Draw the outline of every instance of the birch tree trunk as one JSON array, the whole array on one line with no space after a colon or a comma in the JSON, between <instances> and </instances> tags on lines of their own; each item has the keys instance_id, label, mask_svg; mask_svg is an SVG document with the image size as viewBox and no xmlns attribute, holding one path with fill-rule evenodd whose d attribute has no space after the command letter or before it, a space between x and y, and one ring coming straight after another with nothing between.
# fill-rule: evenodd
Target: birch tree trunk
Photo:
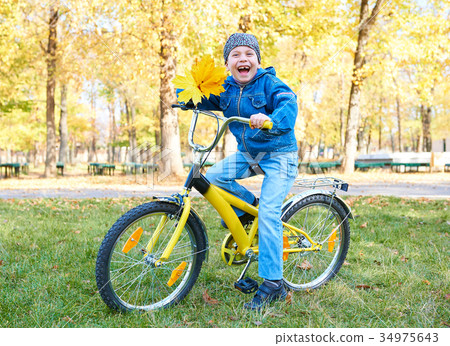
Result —
<instances>
[{"instance_id":1,"label":"birch tree trunk","mask_svg":"<svg viewBox=\"0 0 450 346\"><path fill-rule=\"evenodd\" d=\"M357 151L357 133L360 115L361 85L364 79L363 70L365 63L365 57L364 52L370 33L384 0L377 0L372 12L370 12L369 5L369 0L362 0L360 10L360 23L358 41L354 59L353 75L349 101L347 124L345 152L344 163L343 162L344 173L348 174L354 172L354 167Z\"/></svg>"}]
</instances>

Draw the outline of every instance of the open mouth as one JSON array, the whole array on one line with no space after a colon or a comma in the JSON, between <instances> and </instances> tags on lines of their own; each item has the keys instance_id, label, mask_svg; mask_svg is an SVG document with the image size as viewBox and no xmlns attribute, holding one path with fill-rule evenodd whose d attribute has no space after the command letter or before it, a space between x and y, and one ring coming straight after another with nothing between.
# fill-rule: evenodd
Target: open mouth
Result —
<instances>
[{"instance_id":1,"label":"open mouth","mask_svg":"<svg viewBox=\"0 0 450 346\"><path fill-rule=\"evenodd\" d=\"M250 69L250 67L246 66L240 66L242 67L238 67L237 69L239 73L239 74L243 75L247 75L249 73Z\"/></svg>"}]
</instances>

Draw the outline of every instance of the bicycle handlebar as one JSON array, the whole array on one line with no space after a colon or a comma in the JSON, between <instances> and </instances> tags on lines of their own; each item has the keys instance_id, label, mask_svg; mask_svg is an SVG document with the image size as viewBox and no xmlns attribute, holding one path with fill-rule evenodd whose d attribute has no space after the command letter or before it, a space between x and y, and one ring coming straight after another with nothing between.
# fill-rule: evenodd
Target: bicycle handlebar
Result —
<instances>
[{"instance_id":1,"label":"bicycle handlebar","mask_svg":"<svg viewBox=\"0 0 450 346\"><path fill-rule=\"evenodd\" d=\"M193 114L189 131L188 140L190 146L195 150L200 152L204 152L211 151L218 143L221 138L225 132L228 126L231 122L236 121L245 124L250 125L250 118L238 117L237 116L228 118L219 116L211 111L207 111L191 108L187 105L173 104L171 108L179 108L186 111L189 110L193 110ZM194 143L193 138L198 116L199 113L201 113L219 120L219 119L223 121L223 124L219 128L214 141L207 147ZM260 130L269 130L273 128L273 123L269 121L265 121L262 126Z\"/></svg>"}]
</instances>

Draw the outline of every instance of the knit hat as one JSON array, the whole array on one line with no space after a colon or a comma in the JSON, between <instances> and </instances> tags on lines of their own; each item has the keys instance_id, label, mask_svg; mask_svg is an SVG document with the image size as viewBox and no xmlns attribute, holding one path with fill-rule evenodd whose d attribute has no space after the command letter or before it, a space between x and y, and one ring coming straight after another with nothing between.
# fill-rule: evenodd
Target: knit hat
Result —
<instances>
[{"instance_id":1,"label":"knit hat","mask_svg":"<svg viewBox=\"0 0 450 346\"><path fill-rule=\"evenodd\" d=\"M257 56L259 64L261 61L260 51L258 42L255 36L245 33L233 33L228 39L225 45L223 50L225 63L227 62L230 52L235 48L239 46L247 46L254 50Z\"/></svg>"}]
</instances>

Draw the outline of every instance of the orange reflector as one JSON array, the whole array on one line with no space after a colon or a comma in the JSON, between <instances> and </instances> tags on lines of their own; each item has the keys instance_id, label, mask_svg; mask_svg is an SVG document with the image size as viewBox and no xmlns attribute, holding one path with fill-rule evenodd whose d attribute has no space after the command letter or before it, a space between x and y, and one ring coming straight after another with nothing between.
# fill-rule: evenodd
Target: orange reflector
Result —
<instances>
[{"instance_id":1,"label":"orange reflector","mask_svg":"<svg viewBox=\"0 0 450 346\"><path fill-rule=\"evenodd\" d=\"M181 275L185 268L187 264L187 263L183 261L178 267L173 270L170 278L167 284L170 287L176 282Z\"/></svg>"},{"instance_id":2,"label":"orange reflector","mask_svg":"<svg viewBox=\"0 0 450 346\"><path fill-rule=\"evenodd\" d=\"M143 232L143 230L140 226L129 238L125 244L122 250L123 253L127 253L138 244L140 238Z\"/></svg>"},{"instance_id":3,"label":"orange reflector","mask_svg":"<svg viewBox=\"0 0 450 346\"><path fill-rule=\"evenodd\" d=\"M288 238L287 236L283 236L283 249L290 248L290 247L289 243ZM289 253L285 252L283 254L283 261L286 261L288 259Z\"/></svg>"},{"instance_id":4,"label":"orange reflector","mask_svg":"<svg viewBox=\"0 0 450 346\"><path fill-rule=\"evenodd\" d=\"M332 232L328 241L328 251L331 252L333 251L335 245L335 241L337 237L336 236L336 230L335 228Z\"/></svg>"}]
</instances>

